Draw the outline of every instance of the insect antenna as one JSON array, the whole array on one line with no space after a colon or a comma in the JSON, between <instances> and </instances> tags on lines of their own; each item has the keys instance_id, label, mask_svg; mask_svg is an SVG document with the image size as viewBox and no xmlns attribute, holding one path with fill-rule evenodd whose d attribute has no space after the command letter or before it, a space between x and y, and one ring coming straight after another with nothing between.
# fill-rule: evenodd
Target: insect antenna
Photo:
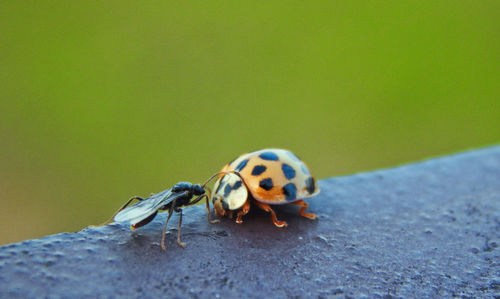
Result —
<instances>
[{"instance_id":1,"label":"insect antenna","mask_svg":"<svg viewBox=\"0 0 500 299\"><path fill-rule=\"evenodd\" d=\"M223 175L223 176L233 173L231 174L235 174L239 176L240 176L238 172L233 170L229 171L225 171L216 173L213 175L208 179L201 185L204 189L205 187L210 181L218 176Z\"/></svg>"}]
</instances>

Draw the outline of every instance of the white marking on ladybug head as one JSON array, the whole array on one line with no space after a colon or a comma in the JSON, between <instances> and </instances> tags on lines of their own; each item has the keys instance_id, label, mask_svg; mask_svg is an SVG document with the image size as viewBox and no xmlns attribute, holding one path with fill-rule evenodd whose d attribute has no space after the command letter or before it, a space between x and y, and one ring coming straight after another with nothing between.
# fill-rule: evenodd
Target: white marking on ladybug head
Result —
<instances>
[{"instance_id":1,"label":"white marking on ladybug head","mask_svg":"<svg viewBox=\"0 0 500 299\"><path fill-rule=\"evenodd\" d=\"M246 201L248 197L248 192L246 186L238 175L230 173L221 178L219 182L216 183L216 191L213 198L221 202L222 207L227 210L235 210L241 208Z\"/></svg>"}]
</instances>

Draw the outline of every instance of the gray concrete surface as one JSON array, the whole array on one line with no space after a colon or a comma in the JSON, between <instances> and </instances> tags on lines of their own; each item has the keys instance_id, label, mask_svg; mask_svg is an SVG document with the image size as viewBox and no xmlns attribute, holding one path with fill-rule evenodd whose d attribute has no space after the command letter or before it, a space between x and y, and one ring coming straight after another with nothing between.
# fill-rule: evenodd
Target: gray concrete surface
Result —
<instances>
[{"instance_id":1,"label":"gray concrete surface","mask_svg":"<svg viewBox=\"0 0 500 299\"><path fill-rule=\"evenodd\" d=\"M202 205L184 210L183 240L188 244L186 250L175 245L177 215L172 218L170 233L167 238L167 252L161 251L159 243L164 214L150 224L132 233L127 226L113 224L100 228L88 228L76 233L64 233L0 247L0 297L134 297L219 298L237 297L308 298L359 297L378 298L471 297L500 298L500 167L500 145L388 169L320 180L321 194L309 200L311 212L319 214L319 221L312 221L299 216L295 206L280 207L277 211L279 218L288 221L289 227L282 229L274 227L265 213L254 209L241 226L227 219L216 225L208 225Z\"/></svg>"}]
</instances>

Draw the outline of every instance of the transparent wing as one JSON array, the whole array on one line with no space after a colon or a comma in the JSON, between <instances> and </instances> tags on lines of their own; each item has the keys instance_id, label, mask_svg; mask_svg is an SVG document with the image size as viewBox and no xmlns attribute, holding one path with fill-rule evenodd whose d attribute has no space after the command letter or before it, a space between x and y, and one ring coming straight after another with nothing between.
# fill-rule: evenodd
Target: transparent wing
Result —
<instances>
[{"instance_id":1,"label":"transparent wing","mask_svg":"<svg viewBox=\"0 0 500 299\"><path fill-rule=\"evenodd\" d=\"M161 192L155 194L133 205L126 208L118 213L113 219L117 222L128 222L132 225L136 224L150 216L155 213L163 206L184 195L185 195L185 192L179 192L175 193L170 190L172 189L168 189Z\"/></svg>"}]
</instances>

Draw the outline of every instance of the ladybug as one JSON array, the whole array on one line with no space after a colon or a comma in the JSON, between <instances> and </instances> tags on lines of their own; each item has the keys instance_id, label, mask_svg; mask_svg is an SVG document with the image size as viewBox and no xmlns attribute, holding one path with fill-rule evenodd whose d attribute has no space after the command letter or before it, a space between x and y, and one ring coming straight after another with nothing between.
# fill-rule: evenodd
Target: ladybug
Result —
<instances>
[{"instance_id":1,"label":"ladybug","mask_svg":"<svg viewBox=\"0 0 500 299\"><path fill-rule=\"evenodd\" d=\"M288 150L280 149L265 149L241 155L221 169L226 175L219 177L214 186L214 193L212 197L212 202L217 215L221 217L226 215L232 219L233 212L237 211L236 223L243 223L242 217L249 212L251 204L271 214L273 223L278 227L287 227L287 222L278 220L271 205L292 204L300 206L299 214L310 219L318 219L315 214L305 212L308 205L303 199L317 195L320 190L308 167L298 157Z\"/></svg>"}]
</instances>

